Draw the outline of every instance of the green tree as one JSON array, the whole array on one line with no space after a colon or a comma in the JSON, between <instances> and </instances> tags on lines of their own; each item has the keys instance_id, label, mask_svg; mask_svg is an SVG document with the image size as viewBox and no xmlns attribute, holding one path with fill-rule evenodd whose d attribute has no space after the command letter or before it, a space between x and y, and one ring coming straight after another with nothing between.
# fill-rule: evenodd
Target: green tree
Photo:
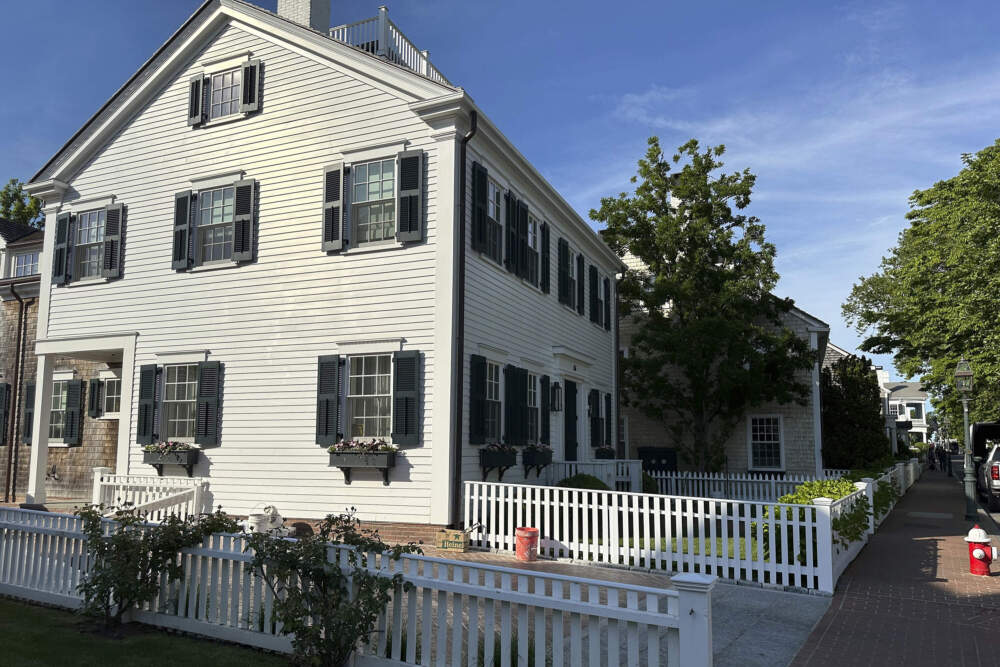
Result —
<instances>
[{"instance_id":1,"label":"green tree","mask_svg":"<svg viewBox=\"0 0 1000 667\"><path fill-rule=\"evenodd\" d=\"M823 440L822 454L825 467L853 469L867 468L876 462L891 455L890 441L885 432L885 422L881 410L881 397L876 374L869 359L852 355L841 359L822 371L822 418Z\"/></svg>"},{"instance_id":2,"label":"green tree","mask_svg":"<svg viewBox=\"0 0 1000 667\"><path fill-rule=\"evenodd\" d=\"M37 198L26 193L23 189L23 185L17 178L11 178L0 192L0 217L22 224L42 229L44 225L44 218L41 214L41 201Z\"/></svg>"},{"instance_id":3,"label":"green tree","mask_svg":"<svg viewBox=\"0 0 1000 667\"><path fill-rule=\"evenodd\" d=\"M956 176L913 193L907 218L909 222L876 273L859 279L842 309L846 320L866 337L860 349L881 354L893 354L896 367L906 377L918 376L931 395L936 412L954 425L953 436L964 442L960 397L954 388L953 371L962 355L969 359L977 379L970 403L971 421L995 421L1000 400L1000 140L977 153L962 155L964 166Z\"/></svg>"},{"instance_id":4,"label":"green tree","mask_svg":"<svg viewBox=\"0 0 1000 667\"><path fill-rule=\"evenodd\" d=\"M652 137L645 158L639 161L635 192L602 199L601 208L590 212L592 219L606 223L605 239L621 258L630 255L640 260L646 269L629 269L619 284L623 315L634 315L630 354L622 363L624 401L665 426L683 459L703 470L718 470L725 461L724 444L749 408L767 402L804 402L809 388L798 372L811 366L813 359L806 343L783 324L782 316L793 306L791 300L777 298L770 293L779 277L774 267L775 247L764 239L765 226L756 218L739 212L748 207L755 176L748 171L721 174L723 145L702 150L694 139L683 145L670 160L664 157L657 138Z\"/></svg>"}]
</instances>

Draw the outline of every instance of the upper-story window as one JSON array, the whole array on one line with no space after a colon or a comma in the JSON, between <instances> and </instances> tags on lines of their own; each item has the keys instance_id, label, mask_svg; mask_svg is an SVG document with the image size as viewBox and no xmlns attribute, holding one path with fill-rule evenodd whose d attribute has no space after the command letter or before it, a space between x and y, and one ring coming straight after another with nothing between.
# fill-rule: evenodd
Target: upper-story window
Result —
<instances>
[{"instance_id":1,"label":"upper-story window","mask_svg":"<svg viewBox=\"0 0 1000 667\"><path fill-rule=\"evenodd\" d=\"M495 181L489 180L488 185L487 214L486 227L486 240L485 254L498 263L503 263L503 230L502 223L504 212L504 191Z\"/></svg>"},{"instance_id":2,"label":"upper-story window","mask_svg":"<svg viewBox=\"0 0 1000 667\"><path fill-rule=\"evenodd\" d=\"M540 222L533 214L529 213L527 220L527 258L526 277L529 282L534 285L538 286L539 246L539 236Z\"/></svg>"},{"instance_id":3,"label":"upper-story window","mask_svg":"<svg viewBox=\"0 0 1000 667\"><path fill-rule=\"evenodd\" d=\"M196 419L196 402L198 382L198 364L180 364L178 365L168 365L164 367L165 376L163 405L164 409L164 439L188 442L194 442Z\"/></svg>"},{"instance_id":4,"label":"upper-story window","mask_svg":"<svg viewBox=\"0 0 1000 667\"><path fill-rule=\"evenodd\" d=\"M101 209L83 212L77 215L74 239L74 250L75 264L74 277L83 279L100 277L102 266L102 256L106 217L106 209Z\"/></svg>"},{"instance_id":5,"label":"upper-story window","mask_svg":"<svg viewBox=\"0 0 1000 667\"><path fill-rule=\"evenodd\" d=\"M906 407L908 408L911 420L918 420L918 421L923 419L923 407L921 403L908 403Z\"/></svg>"},{"instance_id":6,"label":"upper-story window","mask_svg":"<svg viewBox=\"0 0 1000 667\"><path fill-rule=\"evenodd\" d=\"M39 273L38 268L39 251L30 251L32 252L17 253L14 257L12 277L19 277L35 275Z\"/></svg>"},{"instance_id":7,"label":"upper-story window","mask_svg":"<svg viewBox=\"0 0 1000 667\"><path fill-rule=\"evenodd\" d=\"M353 165L351 175L353 185L352 218L354 222L354 236L357 245L394 239L396 218L395 207L395 159L374 161Z\"/></svg>"},{"instance_id":8,"label":"upper-story window","mask_svg":"<svg viewBox=\"0 0 1000 667\"><path fill-rule=\"evenodd\" d=\"M209 79L209 93L210 97L209 120L240 113L241 100L241 82L242 74L241 67L213 74Z\"/></svg>"},{"instance_id":9,"label":"upper-story window","mask_svg":"<svg viewBox=\"0 0 1000 667\"><path fill-rule=\"evenodd\" d=\"M889 407L889 415L892 416L898 416L900 406L896 404L890 404Z\"/></svg>"},{"instance_id":10,"label":"upper-story window","mask_svg":"<svg viewBox=\"0 0 1000 667\"><path fill-rule=\"evenodd\" d=\"M348 357L349 373L349 382L347 394L347 407L349 418L349 438L389 438L391 431L391 354L379 354L377 355L357 355Z\"/></svg>"},{"instance_id":11,"label":"upper-story window","mask_svg":"<svg viewBox=\"0 0 1000 667\"><path fill-rule=\"evenodd\" d=\"M567 268L568 282L568 300L567 305L575 309L577 292L576 283L578 277L576 274L576 255L571 249L568 254L569 259ZM581 275L578 279L582 279Z\"/></svg>"},{"instance_id":12,"label":"upper-story window","mask_svg":"<svg viewBox=\"0 0 1000 667\"><path fill-rule=\"evenodd\" d=\"M233 251L234 187L225 187L198 192L199 215L197 221L197 263L202 263L227 260L231 260Z\"/></svg>"},{"instance_id":13,"label":"upper-story window","mask_svg":"<svg viewBox=\"0 0 1000 667\"><path fill-rule=\"evenodd\" d=\"M501 371L499 363L487 362L486 367L486 377L485 426L484 433L488 442L495 442L500 439L501 421L501 402L500 383Z\"/></svg>"}]
</instances>

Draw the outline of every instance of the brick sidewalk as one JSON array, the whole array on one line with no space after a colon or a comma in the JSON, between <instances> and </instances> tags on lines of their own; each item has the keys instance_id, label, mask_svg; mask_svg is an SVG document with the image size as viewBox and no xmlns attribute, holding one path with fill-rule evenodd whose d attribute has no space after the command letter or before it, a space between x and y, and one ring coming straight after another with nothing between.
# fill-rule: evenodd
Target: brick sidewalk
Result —
<instances>
[{"instance_id":1,"label":"brick sidewalk","mask_svg":"<svg viewBox=\"0 0 1000 667\"><path fill-rule=\"evenodd\" d=\"M960 483L941 472L925 471L840 579L830 607L799 652L792 665L814 667L854 665L961 666L1000 665L1000 565L993 564L994 577L978 577L968 573L967 546L963 539L972 525L964 520L964 496ZM980 510L980 525L994 536L993 546L1000 547L992 522ZM960 475L961 465L956 466L956 475Z\"/></svg>"}]
</instances>

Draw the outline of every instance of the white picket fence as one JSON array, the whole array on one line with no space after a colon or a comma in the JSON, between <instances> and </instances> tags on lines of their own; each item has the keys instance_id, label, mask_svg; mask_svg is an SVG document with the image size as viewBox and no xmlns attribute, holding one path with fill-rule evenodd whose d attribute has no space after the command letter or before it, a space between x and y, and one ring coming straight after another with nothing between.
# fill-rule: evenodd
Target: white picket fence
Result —
<instances>
[{"instance_id":1,"label":"white picket fence","mask_svg":"<svg viewBox=\"0 0 1000 667\"><path fill-rule=\"evenodd\" d=\"M389 575L399 572L414 588L395 592L369 644L359 647L357 665L512 665L623 665L712 665L711 594L715 578L698 575L676 576L673 591L406 554L398 562L374 553L368 559L368 568ZM184 575L177 581L161 580L159 596L148 605L132 611L129 619L276 651L290 651L290 641L274 618L272 589L252 573L242 536L221 534L208 537L202 546L179 553ZM70 608L82 604L77 587L88 571L85 540L77 517L15 509L0 509L0 593ZM347 565L345 548L330 546L329 560Z\"/></svg>"},{"instance_id":2,"label":"white picket fence","mask_svg":"<svg viewBox=\"0 0 1000 667\"><path fill-rule=\"evenodd\" d=\"M812 475L779 475L763 473L709 473L685 472L646 471L657 481L660 494L670 495L757 501L775 501L780 497L791 492L803 482L816 480Z\"/></svg>"},{"instance_id":3,"label":"white picket fence","mask_svg":"<svg viewBox=\"0 0 1000 667\"><path fill-rule=\"evenodd\" d=\"M207 494L208 481L202 479L176 476L136 475L122 475L114 474L109 467L94 468L92 499L92 504L113 507L128 504L147 514L147 520L151 522L159 522L169 514L175 514L183 518L189 515L195 515L209 510L204 505Z\"/></svg>"},{"instance_id":4,"label":"white picket fence","mask_svg":"<svg viewBox=\"0 0 1000 667\"><path fill-rule=\"evenodd\" d=\"M580 474L585 474L593 476L599 479L611 489L619 491L641 491L642 473L642 461L637 459L614 459L612 460L598 460L586 462L564 461L553 462L544 469L546 483L552 485L564 479Z\"/></svg>"}]
</instances>

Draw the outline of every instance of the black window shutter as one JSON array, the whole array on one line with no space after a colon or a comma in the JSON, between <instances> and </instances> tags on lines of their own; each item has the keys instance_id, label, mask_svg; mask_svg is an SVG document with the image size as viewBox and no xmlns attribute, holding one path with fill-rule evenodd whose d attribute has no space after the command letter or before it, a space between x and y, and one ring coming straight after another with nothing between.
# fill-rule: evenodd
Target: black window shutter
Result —
<instances>
[{"instance_id":1,"label":"black window shutter","mask_svg":"<svg viewBox=\"0 0 1000 667\"><path fill-rule=\"evenodd\" d=\"M528 207L525 201L517 201L517 275L522 278L528 279L530 275L528 264Z\"/></svg>"},{"instance_id":2,"label":"black window shutter","mask_svg":"<svg viewBox=\"0 0 1000 667\"><path fill-rule=\"evenodd\" d=\"M35 382L29 382L24 384L24 421L22 427L22 442L28 445L32 443L33 425L33 419L35 403Z\"/></svg>"},{"instance_id":3,"label":"black window shutter","mask_svg":"<svg viewBox=\"0 0 1000 667\"><path fill-rule=\"evenodd\" d=\"M509 191L505 196L505 230L506 242L505 265L508 271L513 272L517 275L517 258L518 254L517 249L518 242L516 216L517 216L517 200Z\"/></svg>"},{"instance_id":4,"label":"black window shutter","mask_svg":"<svg viewBox=\"0 0 1000 667\"><path fill-rule=\"evenodd\" d=\"M190 248L191 221L195 205L196 198L191 190L175 193L175 212L173 234L173 245L172 268L176 270L185 270L189 268L191 263Z\"/></svg>"},{"instance_id":5,"label":"black window shutter","mask_svg":"<svg viewBox=\"0 0 1000 667\"><path fill-rule=\"evenodd\" d=\"M6 437L9 421L10 387L9 383L0 383L0 445L8 445Z\"/></svg>"},{"instance_id":6,"label":"black window shutter","mask_svg":"<svg viewBox=\"0 0 1000 667\"><path fill-rule=\"evenodd\" d=\"M343 229L342 223L344 210L343 201L344 188L343 184L344 176L343 163L335 163L324 168L323 228L322 233L322 249L327 252L342 250L344 246Z\"/></svg>"},{"instance_id":7,"label":"black window shutter","mask_svg":"<svg viewBox=\"0 0 1000 667\"><path fill-rule=\"evenodd\" d=\"M82 422L84 393L84 380L72 380L67 383L67 389L64 418L64 431L63 440L65 444L73 446L81 445Z\"/></svg>"},{"instance_id":8,"label":"black window shutter","mask_svg":"<svg viewBox=\"0 0 1000 667\"><path fill-rule=\"evenodd\" d=\"M487 250L487 226L488 170L476 161L472 166L472 249L481 252Z\"/></svg>"},{"instance_id":9,"label":"black window shutter","mask_svg":"<svg viewBox=\"0 0 1000 667\"><path fill-rule=\"evenodd\" d=\"M241 89L242 95L240 107L240 113L246 113L253 112L259 110L259 93L261 68L259 59L252 59L242 65L242 74Z\"/></svg>"},{"instance_id":10,"label":"black window shutter","mask_svg":"<svg viewBox=\"0 0 1000 667\"><path fill-rule=\"evenodd\" d=\"M515 431L518 420L517 414L516 367L509 364L504 367L504 406L503 441L509 445L516 444L517 439L517 435Z\"/></svg>"},{"instance_id":11,"label":"black window shutter","mask_svg":"<svg viewBox=\"0 0 1000 667\"><path fill-rule=\"evenodd\" d=\"M600 446L602 433L600 413L600 392L595 389L590 389L588 396L588 408L590 424L590 446L595 447Z\"/></svg>"},{"instance_id":12,"label":"black window shutter","mask_svg":"<svg viewBox=\"0 0 1000 667\"><path fill-rule=\"evenodd\" d=\"M567 241L561 237L558 241L558 264L557 268L558 292L558 299L560 303L570 305L569 282L569 249Z\"/></svg>"},{"instance_id":13,"label":"black window shutter","mask_svg":"<svg viewBox=\"0 0 1000 667\"><path fill-rule=\"evenodd\" d=\"M527 445L529 440L528 417L528 372L526 369L518 368L516 378L518 414L519 419L516 430L519 445Z\"/></svg>"},{"instance_id":14,"label":"black window shutter","mask_svg":"<svg viewBox=\"0 0 1000 667\"><path fill-rule=\"evenodd\" d=\"M219 404L222 381L222 369L219 361L206 361L198 363L199 371L197 392L195 438L196 444L207 445L217 445L219 441Z\"/></svg>"},{"instance_id":15,"label":"black window shutter","mask_svg":"<svg viewBox=\"0 0 1000 667\"><path fill-rule=\"evenodd\" d=\"M138 401L137 444L152 444L156 439L155 428L156 406L157 367L154 363L140 366Z\"/></svg>"},{"instance_id":16,"label":"black window shutter","mask_svg":"<svg viewBox=\"0 0 1000 667\"><path fill-rule=\"evenodd\" d=\"M70 213L60 213L56 219L55 241L53 247L52 274L52 284L61 285L68 283L70 279L67 269L68 265L68 257L71 217Z\"/></svg>"},{"instance_id":17,"label":"black window shutter","mask_svg":"<svg viewBox=\"0 0 1000 667\"><path fill-rule=\"evenodd\" d=\"M105 225L103 247L103 257L102 276L106 278L119 278L121 271L122 239L124 208L121 203L106 206Z\"/></svg>"},{"instance_id":18,"label":"black window shutter","mask_svg":"<svg viewBox=\"0 0 1000 667\"><path fill-rule=\"evenodd\" d=\"M397 229L396 237L398 242L419 242L423 239L422 208L423 151L404 151L397 154L398 166L398 182Z\"/></svg>"},{"instance_id":19,"label":"black window shutter","mask_svg":"<svg viewBox=\"0 0 1000 667\"><path fill-rule=\"evenodd\" d=\"M579 254L576 258L576 286L577 290L576 301L576 306L578 314L583 315L585 311L585 305L584 301L585 295L585 284L584 275L585 261L583 255Z\"/></svg>"},{"instance_id":20,"label":"black window shutter","mask_svg":"<svg viewBox=\"0 0 1000 667\"><path fill-rule=\"evenodd\" d=\"M590 265L589 269L590 311L590 317L591 321L601 325L602 322L602 309L599 302L600 286L598 270L595 266Z\"/></svg>"},{"instance_id":21,"label":"black window shutter","mask_svg":"<svg viewBox=\"0 0 1000 667\"><path fill-rule=\"evenodd\" d=\"M542 223L541 228L540 275L540 287L543 293L547 294L550 293L550 228L548 223Z\"/></svg>"},{"instance_id":22,"label":"black window shutter","mask_svg":"<svg viewBox=\"0 0 1000 667\"><path fill-rule=\"evenodd\" d=\"M256 183L255 179L245 179L237 181L234 185L234 226L232 262L252 261L254 246L254 211Z\"/></svg>"},{"instance_id":23,"label":"black window shutter","mask_svg":"<svg viewBox=\"0 0 1000 667\"><path fill-rule=\"evenodd\" d=\"M93 378L88 381L87 402L87 413L90 418L97 418L101 416L103 412L101 404L102 383L101 379Z\"/></svg>"},{"instance_id":24,"label":"black window shutter","mask_svg":"<svg viewBox=\"0 0 1000 667\"><path fill-rule=\"evenodd\" d=\"M204 120L204 79L201 74L191 78L189 82L189 105L187 117L187 125L192 126L201 124Z\"/></svg>"},{"instance_id":25,"label":"black window shutter","mask_svg":"<svg viewBox=\"0 0 1000 667\"><path fill-rule=\"evenodd\" d=\"M395 445L417 445L419 433L420 395L419 351L399 351L394 353L393 426L391 438Z\"/></svg>"},{"instance_id":26,"label":"black window shutter","mask_svg":"<svg viewBox=\"0 0 1000 667\"><path fill-rule=\"evenodd\" d=\"M539 403L540 417L539 422L540 426L539 441L543 444L549 445L551 440L550 435L551 410L550 409L550 379L548 375L540 377L540 399Z\"/></svg>"},{"instance_id":27,"label":"black window shutter","mask_svg":"<svg viewBox=\"0 0 1000 667\"><path fill-rule=\"evenodd\" d=\"M336 443L339 438L338 430L339 420L339 395L340 359L339 355L319 356L318 363L316 434L316 444L329 446Z\"/></svg>"},{"instance_id":28,"label":"black window shutter","mask_svg":"<svg viewBox=\"0 0 1000 667\"><path fill-rule=\"evenodd\" d=\"M613 441L612 436L613 432L612 405L612 394L606 393L604 399L605 404L604 419L604 444L608 447L613 447Z\"/></svg>"},{"instance_id":29,"label":"black window shutter","mask_svg":"<svg viewBox=\"0 0 1000 667\"><path fill-rule=\"evenodd\" d=\"M469 421L470 427L469 440L470 444L485 444L486 400L486 359L478 355L470 355L470 408Z\"/></svg>"},{"instance_id":30,"label":"black window shutter","mask_svg":"<svg viewBox=\"0 0 1000 667\"><path fill-rule=\"evenodd\" d=\"M603 284L604 300L604 326L606 330L611 330L611 283L609 278L604 278Z\"/></svg>"}]
</instances>

